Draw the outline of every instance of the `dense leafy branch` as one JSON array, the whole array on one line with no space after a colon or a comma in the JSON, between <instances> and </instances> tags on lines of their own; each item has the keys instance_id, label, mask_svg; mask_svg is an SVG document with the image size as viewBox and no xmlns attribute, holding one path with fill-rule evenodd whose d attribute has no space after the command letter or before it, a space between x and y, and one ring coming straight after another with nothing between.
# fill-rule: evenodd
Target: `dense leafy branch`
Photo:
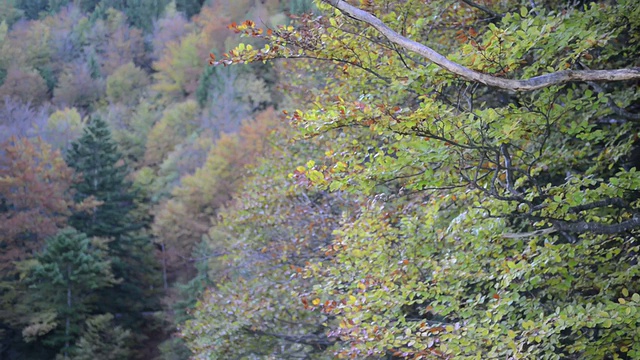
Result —
<instances>
[{"instance_id":1,"label":"dense leafy branch","mask_svg":"<svg viewBox=\"0 0 640 360\"><path fill-rule=\"evenodd\" d=\"M454 62L427 46L407 38L393 30L382 21L370 13L353 6L342 0L322 0L351 17L368 24L375 28L392 42L410 51L420 55L446 70L469 80L505 90L520 91L530 91L571 82L619 81L640 79L640 68L635 68L608 70L565 70L533 77L525 80L505 79L475 71Z\"/></svg>"}]
</instances>

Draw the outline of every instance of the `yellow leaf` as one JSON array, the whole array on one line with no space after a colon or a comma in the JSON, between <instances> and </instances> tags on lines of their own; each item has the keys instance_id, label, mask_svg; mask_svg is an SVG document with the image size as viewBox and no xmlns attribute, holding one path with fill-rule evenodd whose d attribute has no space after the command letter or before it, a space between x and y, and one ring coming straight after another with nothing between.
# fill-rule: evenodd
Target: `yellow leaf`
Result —
<instances>
[{"instance_id":1,"label":"yellow leaf","mask_svg":"<svg viewBox=\"0 0 640 360\"><path fill-rule=\"evenodd\" d=\"M445 329L449 332L453 332L454 331L454 327L451 325L447 325Z\"/></svg>"}]
</instances>

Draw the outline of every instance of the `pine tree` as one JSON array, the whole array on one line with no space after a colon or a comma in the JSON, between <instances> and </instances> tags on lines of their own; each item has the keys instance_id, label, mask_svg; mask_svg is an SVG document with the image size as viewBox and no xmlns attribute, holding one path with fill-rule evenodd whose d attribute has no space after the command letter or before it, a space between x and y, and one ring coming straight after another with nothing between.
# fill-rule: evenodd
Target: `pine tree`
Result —
<instances>
[{"instance_id":1,"label":"pine tree","mask_svg":"<svg viewBox=\"0 0 640 360\"><path fill-rule=\"evenodd\" d=\"M130 325L135 321L140 319L141 312L155 309L157 304L153 302L156 298L147 289L156 287L159 272L153 256L154 251L150 240L144 233L145 224L131 215L134 205L135 192L127 179L128 171L114 142L107 124L99 118L94 118L85 128L82 135L72 146L67 156L67 162L81 177L81 181L75 184L75 201L80 202L92 197L101 203L90 211L74 213L69 221L74 227L90 236L95 236L110 239L108 250L111 260L114 275L123 281L107 293L102 294L101 312L106 313L120 314L124 322Z\"/></svg>"},{"instance_id":2,"label":"pine tree","mask_svg":"<svg viewBox=\"0 0 640 360\"><path fill-rule=\"evenodd\" d=\"M37 261L31 269L29 278L31 297L35 309L39 309L43 313L56 313L56 317L50 319L49 324L40 320L42 317L35 314L34 319L39 319L23 330L23 334L28 340L43 337L43 343L56 348L62 347L62 352L66 355L74 341L78 336L82 323L95 305L93 297L95 291L99 289L109 287L116 283L105 251L97 243L93 243L86 235L72 228L66 228L47 240L45 250L36 257Z\"/></svg>"}]
</instances>

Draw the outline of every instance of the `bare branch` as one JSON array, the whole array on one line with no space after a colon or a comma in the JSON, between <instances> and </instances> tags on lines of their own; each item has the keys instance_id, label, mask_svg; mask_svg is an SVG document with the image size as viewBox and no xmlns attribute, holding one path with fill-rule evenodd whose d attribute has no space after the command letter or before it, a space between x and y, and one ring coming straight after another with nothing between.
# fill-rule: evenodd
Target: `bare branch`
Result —
<instances>
[{"instance_id":1,"label":"bare branch","mask_svg":"<svg viewBox=\"0 0 640 360\"><path fill-rule=\"evenodd\" d=\"M464 3L470 6L478 9L490 15L494 18L498 18L499 20L503 16L493 11L488 8L476 3L469 0L460 0Z\"/></svg>"},{"instance_id":2,"label":"bare branch","mask_svg":"<svg viewBox=\"0 0 640 360\"><path fill-rule=\"evenodd\" d=\"M634 68L610 70L565 70L533 77L525 80L507 79L497 77L472 70L448 59L429 47L405 37L390 28L379 19L368 12L353 6L342 0L322 0L349 16L372 26L394 43L410 51L418 54L446 70L471 81L506 90L519 91L531 91L555 85L559 85L570 82L589 82L635 80L640 79L640 68Z\"/></svg>"}]
</instances>

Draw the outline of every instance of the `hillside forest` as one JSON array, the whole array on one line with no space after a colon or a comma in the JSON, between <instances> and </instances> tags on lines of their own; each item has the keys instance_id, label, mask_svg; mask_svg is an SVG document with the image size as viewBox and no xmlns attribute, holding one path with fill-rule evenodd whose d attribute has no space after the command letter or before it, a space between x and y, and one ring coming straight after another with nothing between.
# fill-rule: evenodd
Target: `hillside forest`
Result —
<instances>
[{"instance_id":1,"label":"hillside forest","mask_svg":"<svg viewBox=\"0 0 640 360\"><path fill-rule=\"evenodd\" d=\"M0 359L111 360L266 359L640 359L640 91L640 4L635 0L398 0L0 0Z\"/></svg>"}]
</instances>

